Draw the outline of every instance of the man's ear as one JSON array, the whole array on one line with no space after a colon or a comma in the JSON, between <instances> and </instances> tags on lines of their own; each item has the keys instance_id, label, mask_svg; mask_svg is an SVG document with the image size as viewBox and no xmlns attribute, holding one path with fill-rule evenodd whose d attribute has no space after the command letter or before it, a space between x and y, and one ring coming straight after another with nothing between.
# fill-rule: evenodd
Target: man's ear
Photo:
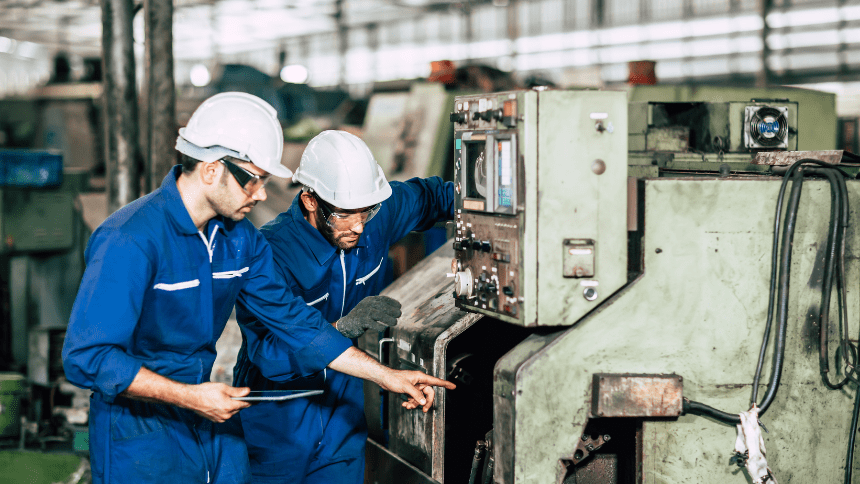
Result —
<instances>
[{"instance_id":1,"label":"man's ear","mask_svg":"<svg viewBox=\"0 0 860 484\"><path fill-rule=\"evenodd\" d=\"M317 209L317 202L314 196L304 191L301 195L301 200L306 210L311 213L315 213Z\"/></svg>"},{"instance_id":2,"label":"man's ear","mask_svg":"<svg viewBox=\"0 0 860 484\"><path fill-rule=\"evenodd\" d=\"M219 182L222 171L223 164L217 162L199 162L199 175L203 183L207 185L212 185Z\"/></svg>"}]
</instances>

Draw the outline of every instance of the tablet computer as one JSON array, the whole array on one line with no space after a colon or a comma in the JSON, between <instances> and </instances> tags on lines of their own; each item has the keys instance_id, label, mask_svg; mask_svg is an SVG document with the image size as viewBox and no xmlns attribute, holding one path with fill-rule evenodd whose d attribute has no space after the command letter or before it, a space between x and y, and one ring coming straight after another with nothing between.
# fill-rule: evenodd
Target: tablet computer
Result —
<instances>
[{"instance_id":1,"label":"tablet computer","mask_svg":"<svg viewBox=\"0 0 860 484\"><path fill-rule=\"evenodd\" d=\"M318 389L320 390L279 390L251 391L247 396L231 397L233 400L250 401L280 401L303 397L307 397L322 394L324 390Z\"/></svg>"}]
</instances>

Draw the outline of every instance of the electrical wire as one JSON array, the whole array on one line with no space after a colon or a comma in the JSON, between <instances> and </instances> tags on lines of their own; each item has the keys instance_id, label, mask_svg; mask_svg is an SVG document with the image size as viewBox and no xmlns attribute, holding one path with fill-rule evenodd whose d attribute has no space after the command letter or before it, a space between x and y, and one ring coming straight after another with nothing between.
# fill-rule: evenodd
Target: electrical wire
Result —
<instances>
[{"instance_id":1,"label":"electrical wire","mask_svg":"<svg viewBox=\"0 0 860 484\"><path fill-rule=\"evenodd\" d=\"M790 283L791 253L795 226L804 175L803 165L817 165L839 173L845 177L851 176L842 170L828 163L811 159L802 159L789 167L784 176L778 197L775 217L770 286L767 318L752 390L751 407L758 399L758 389L767 349L771 338L774 310L776 309L778 324L774 353L773 368L766 393L759 406L759 415L764 414L775 398L780 383L782 370L784 363L787 331L788 306ZM740 420L738 415L722 411L699 402L684 399L683 408L684 412L709 416L729 424L739 424ZM841 228L844 233L844 227L832 227L838 214L847 225L847 189L842 190L840 185L831 183L831 201L838 199L838 207L831 207L831 226L828 235ZM782 229L781 245L780 242L780 229L786 190L789 180L793 184L784 215L785 224ZM828 251L825 267L832 265L831 258L836 254L836 250ZM844 237L834 237L830 244L840 243L844 249ZM821 287L824 292L829 288ZM840 297L840 303L846 298Z\"/></svg>"},{"instance_id":2,"label":"electrical wire","mask_svg":"<svg viewBox=\"0 0 860 484\"><path fill-rule=\"evenodd\" d=\"M847 229L849 221L849 199L845 179L851 176L836 166L818 160L802 159L793 164L785 173L778 196L774 225L774 234L767 318L753 385L750 405L754 406L758 396L758 387L772 330L774 306L776 306L778 324L773 359L773 367L767 391L759 406L759 417L767 410L774 400L779 386L785 358L785 350L790 279L791 255L796 221L804 174L804 165L816 165L823 168L809 167L806 173L827 177L831 188L831 214L825 255L821 305L819 311L820 372L826 387L836 390L843 388L850 380L857 383L845 465L845 484L850 484L853 470L854 450L860 417L860 374L857 367L860 351L849 339L845 266ZM828 333L830 329L829 315L834 278L837 288L838 326L841 332L838 358L843 361L846 369L844 378L839 383L832 383L829 378L829 364ZM683 412L708 416L727 423L736 424L740 422L739 415L725 412L702 403L683 398ZM783 212L784 197L789 179L793 184L785 211L781 245L779 241L780 220ZM775 302L774 297L778 285L778 294Z\"/></svg>"}]
</instances>

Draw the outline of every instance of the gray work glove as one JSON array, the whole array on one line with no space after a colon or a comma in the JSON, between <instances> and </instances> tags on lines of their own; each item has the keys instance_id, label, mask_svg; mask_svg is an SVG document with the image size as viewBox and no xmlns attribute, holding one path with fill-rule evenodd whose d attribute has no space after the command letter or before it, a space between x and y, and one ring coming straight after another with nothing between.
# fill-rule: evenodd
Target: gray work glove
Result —
<instances>
[{"instance_id":1,"label":"gray work glove","mask_svg":"<svg viewBox=\"0 0 860 484\"><path fill-rule=\"evenodd\" d=\"M369 328L380 332L388 327L396 325L398 319L401 315L401 304L397 301L386 296L368 296L359 302L348 314L337 321L335 326L341 334L349 338L356 338L362 335Z\"/></svg>"}]
</instances>

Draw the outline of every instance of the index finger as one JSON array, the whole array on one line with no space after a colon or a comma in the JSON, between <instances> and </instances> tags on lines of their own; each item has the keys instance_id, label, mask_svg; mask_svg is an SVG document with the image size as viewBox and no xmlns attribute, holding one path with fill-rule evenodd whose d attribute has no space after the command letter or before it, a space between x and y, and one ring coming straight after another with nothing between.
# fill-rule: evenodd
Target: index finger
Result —
<instances>
[{"instance_id":1,"label":"index finger","mask_svg":"<svg viewBox=\"0 0 860 484\"><path fill-rule=\"evenodd\" d=\"M444 380L428 375L422 373L418 376L417 383L424 383L430 385L443 387L447 389L452 390L456 388L456 386L454 383Z\"/></svg>"}]
</instances>

